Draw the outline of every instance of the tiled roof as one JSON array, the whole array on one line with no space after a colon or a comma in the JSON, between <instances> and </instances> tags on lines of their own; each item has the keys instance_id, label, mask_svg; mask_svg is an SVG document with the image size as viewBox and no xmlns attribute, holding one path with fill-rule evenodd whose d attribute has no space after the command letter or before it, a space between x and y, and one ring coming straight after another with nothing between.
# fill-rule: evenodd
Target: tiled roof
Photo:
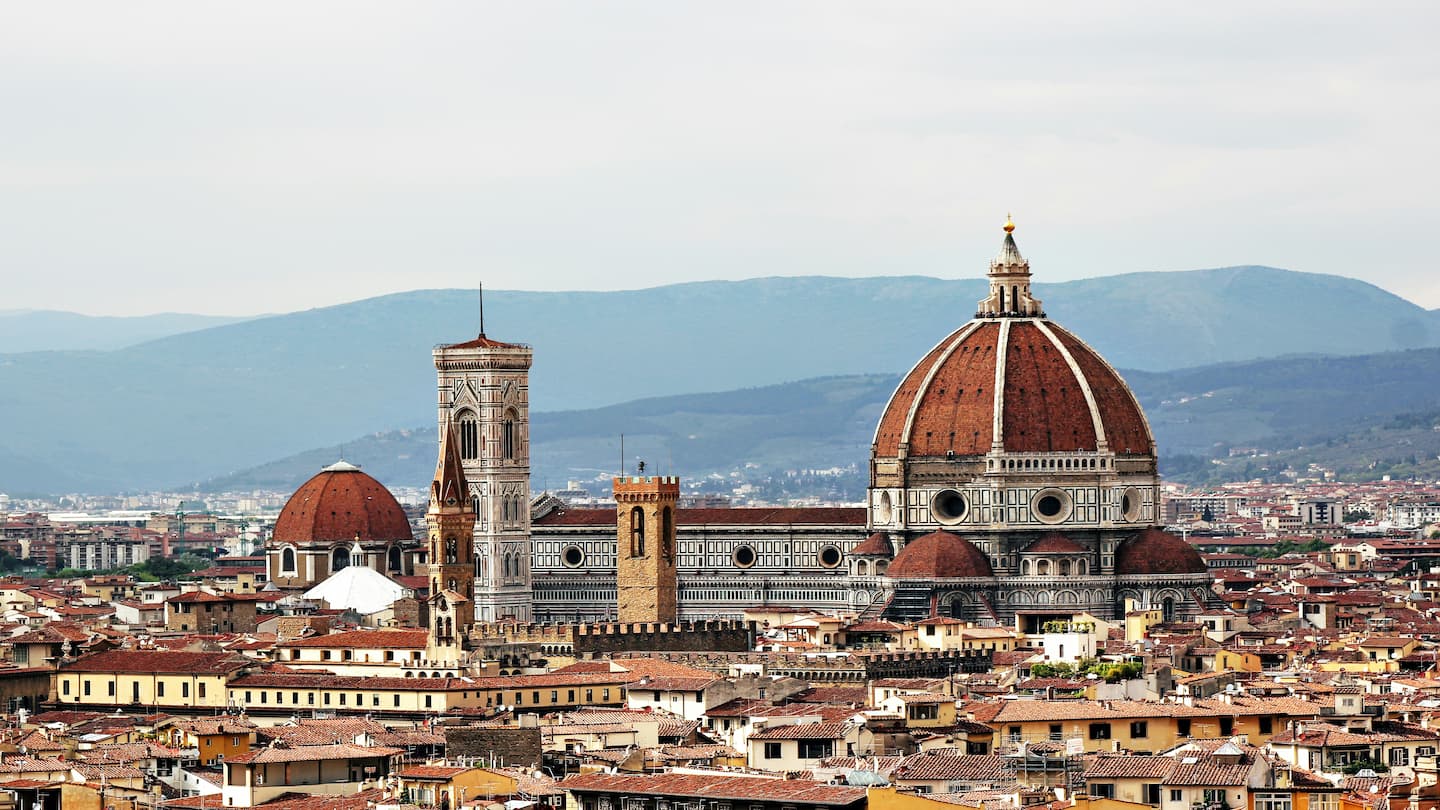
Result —
<instances>
[{"instance_id":1,"label":"tiled roof","mask_svg":"<svg viewBox=\"0 0 1440 810\"><path fill-rule=\"evenodd\" d=\"M342 743L326 745L306 745L294 747L272 747L253 749L247 752L230 756L227 761L231 763L246 764L275 763L328 760L374 758L388 757L403 753L403 749L382 747L368 747Z\"/></svg>"},{"instance_id":2,"label":"tiled roof","mask_svg":"<svg viewBox=\"0 0 1440 810\"><path fill-rule=\"evenodd\" d=\"M280 648L306 648L423 649L428 643L428 631L421 629L368 629L340 632L279 642L276 646Z\"/></svg>"},{"instance_id":3,"label":"tiled roof","mask_svg":"<svg viewBox=\"0 0 1440 810\"><path fill-rule=\"evenodd\" d=\"M440 348L447 349L489 348L510 349L523 349L528 348L523 344L503 342L488 338L482 331L476 338L460 343L444 345Z\"/></svg>"},{"instance_id":4,"label":"tiled roof","mask_svg":"<svg viewBox=\"0 0 1440 810\"><path fill-rule=\"evenodd\" d=\"M253 665L253 662L226 652L215 653L199 652L112 650L87 655L64 665L60 671L87 672L223 674Z\"/></svg>"},{"instance_id":5,"label":"tiled roof","mask_svg":"<svg viewBox=\"0 0 1440 810\"><path fill-rule=\"evenodd\" d=\"M1090 759L1085 765L1083 775L1084 779L1130 779L1134 778L1159 779L1168 775L1175 762L1174 758L1167 756L1149 755L1105 754Z\"/></svg>"},{"instance_id":6,"label":"tiled roof","mask_svg":"<svg viewBox=\"0 0 1440 810\"><path fill-rule=\"evenodd\" d=\"M414 538L409 521L396 499L382 484L357 468L339 470L327 468L300 486L290 498L276 520L272 534L275 542L317 542L321 543L361 541L408 541Z\"/></svg>"},{"instance_id":7,"label":"tiled roof","mask_svg":"<svg viewBox=\"0 0 1440 810\"><path fill-rule=\"evenodd\" d=\"M891 773L892 781L902 784L908 781L934 781L941 780L965 782L983 782L990 783L1013 782L1015 778L1014 762L1006 757L995 755L967 755L936 752L919 754L906 757Z\"/></svg>"},{"instance_id":8,"label":"tiled roof","mask_svg":"<svg viewBox=\"0 0 1440 810\"><path fill-rule=\"evenodd\" d=\"M1232 763L1221 759L1213 753L1200 753L1197 757L1180 753L1175 767L1164 780L1165 786L1221 787L1243 786L1247 784L1256 759L1255 749L1245 746L1236 762Z\"/></svg>"},{"instance_id":9,"label":"tiled roof","mask_svg":"<svg viewBox=\"0 0 1440 810\"><path fill-rule=\"evenodd\" d=\"M1088 550L1059 532L1051 532L1023 549L1021 553L1042 553L1061 554L1084 553Z\"/></svg>"},{"instance_id":10,"label":"tiled roof","mask_svg":"<svg viewBox=\"0 0 1440 810\"><path fill-rule=\"evenodd\" d=\"M817 723L803 723L782 725L764 728L751 734L750 739L755 740L810 739L839 739L845 736L845 724L840 722L819 722Z\"/></svg>"},{"instance_id":11,"label":"tiled roof","mask_svg":"<svg viewBox=\"0 0 1440 810\"><path fill-rule=\"evenodd\" d=\"M993 321L967 325L943 340L906 375L885 409L875 433L876 454L895 457L904 443L910 456L943 456L950 451L963 455L982 455L991 449L996 388L1003 386L1002 434L1006 450L1019 452L1096 450L1097 440L1090 403L1083 393L1087 385L1110 447L1121 453L1147 454L1153 451L1145 420L1123 380L1088 345L1053 323L1045 324L1074 360L1074 369L1045 333L1031 320L1017 320L1010 324L1004 365L996 363L1001 326Z\"/></svg>"},{"instance_id":12,"label":"tiled roof","mask_svg":"<svg viewBox=\"0 0 1440 810\"><path fill-rule=\"evenodd\" d=\"M870 535L862 542L853 547L848 554L852 556L870 556L891 557L893 553L893 547L886 533L882 532L875 532Z\"/></svg>"},{"instance_id":13,"label":"tiled roof","mask_svg":"<svg viewBox=\"0 0 1440 810\"><path fill-rule=\"evenodd\" d=\"M1121 575L1178 574L1207 573L1208 568L1198 552L1182 539L1157 528L1149 528L1125 541L1115 551L1115 572Z\"/></svg>"},{"instance_id":14,"label":"tiled roof","mask_svg":"<svg viewBox=\"0 0 1440 810\"><path fill-rule=\"evenodd\" d=\"M666 773L641 776L597 773L571 777L559 783L562 788L573 791L695 797L749 801L784 801L790 803L841 806L862 803L867 795L864 788L828 785L811 781L756 778L752 777Z\"/></svg>"},{"instance_id":15,"label":"tiled roof","mask_svg":"<svg viewBox=\"0 0 1440 810\"><path fill-rule=\"evenodd\" d=\"M550 674L512 676L417 678L370 676L340 676L321 673L298 673L252 673L231 681L230 687L327 688L376 688L398 690L430 690L443 691L545 688L575 685L622 685L622 680L615 674L576 674L572 675Z\"/></svg>"},{"instance_id":16,"label":"tiled roof","mask_svg":"<svg viewBox=\"0 0 1440 810\"><path fill-rule=\"evenodd\" d=\"M431 765L413 765L400 770L397 775L402 778L413 779L439 779L446 780L471 770L467 767Z\"/></svg>"},{"instance_id":17,"label":"tiled roof","mask_svg":"<svg viewBox=\"0 0 1440 810\"><path fill-rule=\"evenodd\" d=\"M925 579L967 577L993 577L993 571L988 557L973 544L953 534L942 530L925 535L907 544L896 556L886 572L888 577L906 579Z\"/></svg>"}]
</instances>

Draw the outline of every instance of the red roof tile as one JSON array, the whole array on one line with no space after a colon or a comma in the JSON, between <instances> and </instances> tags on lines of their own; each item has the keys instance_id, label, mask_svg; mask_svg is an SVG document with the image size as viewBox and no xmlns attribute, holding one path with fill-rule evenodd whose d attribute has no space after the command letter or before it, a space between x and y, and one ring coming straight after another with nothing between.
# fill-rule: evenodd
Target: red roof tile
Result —
<instances>
[{"instance_id":1,"label":"red roof tile","mask_svg":"<svg viewBox=\"0 0 1440 810\"><path fill-rule=\"evenodd\" d=\"M1192 546L1181 539L1160 529L1150 528L1125 541L1116 549L1115 570L1118 575L1180 574L1197 573L1208 573L1208 568L1200 554Z\"/></svg>"},{"instance_id":2,"label":"red roof tile","mask_svg":"<svg viewBox=\"0 0 1440 810\"><path fill-rule=\"evenodd\" d=\"M393 495L378 481L356 468L340 470L327 468L303 484L290 498L277 519L272 533L276 542L343 542L357 539L386 541L411 540L413 536L408 519Z\"/></svg>"},{"instance_id":3,"label":"red roof tile","mask_svg":"<svg viewBox=\"0 0 1440 810\"><path fill-rule=\"evenodd\" d=\"M941 341L905 376L886 408L875 434L875 453L880 456L897 456L901 444L908 445L908 456L981 455L991 450L996 386L1004 385L1002 424L1005 449L1014 452L1093 451L1098 447L1094 416L1083 389L1088 386L1110 449L1123 454L1150 454L1153 446L1144 416L1125 382L1094 350L1058 325L1044 322L1054 340L1033 320L1011 321L1005 351L1004 380L997 380L996 352L1002 326L994 321L972 322ZM1074 361L1073 369L1056 344L1057 340Z\"/></svg>"},{"instance_id":4,"label":"red roof tile","mask_svg":"<svg viewBox=\"0 0 1440 810\"><path fill-rule=\"evenodd\" d=\"M202 652L162 651L111 650L87 655L64 665L61 670L74 672L171 673L222 674L255 665L253 661L225 652L216 653Z\"/></svg>"},{"instance_id":5,"label":"red roof tile","mask_svg":"<svg viewBox=\"0 0 1440 810\"><path fill-rule=\"evenodd\" d=\"M914 540L905 546L896 557L886 572L889 577L907 579L927 579L961 577L993 577L993 571L988 557L971 543L949 532L937 531Z\"/></svg>"}]
</instances>

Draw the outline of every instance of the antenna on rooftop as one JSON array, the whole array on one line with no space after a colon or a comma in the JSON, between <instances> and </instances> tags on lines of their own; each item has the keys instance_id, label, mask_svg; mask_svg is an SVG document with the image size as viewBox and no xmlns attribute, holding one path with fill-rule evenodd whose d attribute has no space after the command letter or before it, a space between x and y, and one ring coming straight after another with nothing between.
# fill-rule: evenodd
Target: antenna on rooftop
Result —
<instances>
[{"instance_id":1,"label":"antenna on rooftop","mask_svg":"<svg viewBox=\"0 0 1440 810\"><path fill-rule=\"evenodd\" d=\"M619 473L622 478L625 474L625 464L624 441L623 431L620 435L620 456Z\"/></svg>"},{"instance_id":2,"label":"antenna on rooftop","mask_svg":"<svg viewBox=\"0 0 1440 810\"><path fill-rule=\"evenodd\" d=\"M479 334L483 336L485 333L484 313L483 290L483 282L479 282L478 287L479 315Z\"/></svg>"}]
</instances>

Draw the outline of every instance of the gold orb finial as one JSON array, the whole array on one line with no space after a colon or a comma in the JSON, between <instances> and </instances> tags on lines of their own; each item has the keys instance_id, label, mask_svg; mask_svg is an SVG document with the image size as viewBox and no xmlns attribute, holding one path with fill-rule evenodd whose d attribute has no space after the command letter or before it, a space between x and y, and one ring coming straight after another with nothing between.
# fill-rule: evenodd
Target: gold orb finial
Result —
<instances>
[{"instance_id":1,"label":"gold orb finial","mask_svg":"<svg viewBox=\"0 0 1440 810\"><path fill-rule=\"evenodd\" d=\"M1007 218L1003 226L1003 228L1006 233L1012 233L1015 229L1015 225L1009 213L1007 213Z\"/></svg>"}]
</instances>

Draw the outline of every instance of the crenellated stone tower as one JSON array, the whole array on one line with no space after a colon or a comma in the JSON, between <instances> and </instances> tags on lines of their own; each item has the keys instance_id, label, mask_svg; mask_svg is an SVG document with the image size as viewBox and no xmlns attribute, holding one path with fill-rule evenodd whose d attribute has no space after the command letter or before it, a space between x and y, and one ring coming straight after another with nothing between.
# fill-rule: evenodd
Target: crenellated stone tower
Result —
<instances>
[{"instance_id":1,"label":"crenellated stone tower","mask_svg":"<svg viewBox=\"0 0 1440 810\"><path fill-rule=\"evenodd\" d=\"M677 614L677 557L675 539L675 512L679 494L679 479L673 476L632 476L614 478L614 496L617 503L617 547L616 551L617 617L620 622L675 622Z\"/></svg>"},{"instance_id":2,"label":"crenellated stone tower","mask_svg":"<svg viewBox=\"0 0 1440 810\"><path fill-rule=\"evenodd\" d=\"M528 622L533 616L530 583L530 474L528 420L528 376L533 352L528 346L491 340L483 334L467 342L437 347L432 353L437 373L439 434L443 438L448 430L454 428L461 466L475 518L473 533L474 565L473 603L475 620L488 621L509 617Z\"/></svg>"},{"instance_id":3,"label":"crenellated stone tower","mask_svg":"<svg viewBox=\"0 0 1440 810\"><path fill-rule=\"evenodd\" d=\"M429 507L427 512L430 633L428 659L437 662L458 663L463 655L468 627L474 623L474 604L471 597L474 583L474 552L473 535L476 517L460 455L457 432L452 425L442 436L436 473L431 485Z\"/></svg>"}]
</instances>

